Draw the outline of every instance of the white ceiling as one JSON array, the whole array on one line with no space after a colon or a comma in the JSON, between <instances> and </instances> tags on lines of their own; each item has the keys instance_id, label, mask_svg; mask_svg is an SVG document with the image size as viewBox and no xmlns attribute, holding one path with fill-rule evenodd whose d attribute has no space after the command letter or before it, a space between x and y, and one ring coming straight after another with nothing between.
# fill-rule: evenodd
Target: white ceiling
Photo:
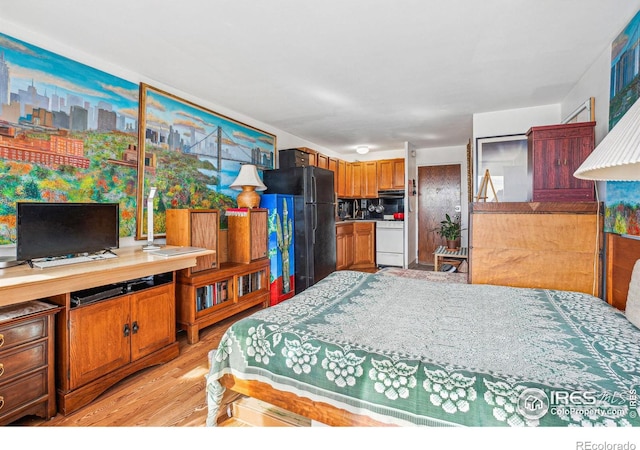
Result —
<instances>
[{"instance_id":1,"label":"white ceiling","mask_svg":"<svg viewBox=\"0 0 640 450\"><path fill-rule=\"evenodd\" d=\"M402 149L406 140L419 148L465 145L472 134L472 114L500 110L559 103L640 8L640 0L286 0L111 0L100 2L81 0L0 0L0 26L4 21L55 42L48 49L67 46L140 76L140 81L153 80L211 104L226 108L341 154L353 154L357 144L368 144L373 151Z\"/></svg>"}]
</instances>

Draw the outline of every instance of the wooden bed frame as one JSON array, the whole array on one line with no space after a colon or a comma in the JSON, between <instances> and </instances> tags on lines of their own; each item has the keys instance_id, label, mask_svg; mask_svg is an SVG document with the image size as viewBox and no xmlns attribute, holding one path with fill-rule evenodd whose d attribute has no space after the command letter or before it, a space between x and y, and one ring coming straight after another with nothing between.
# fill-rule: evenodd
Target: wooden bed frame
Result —
<instances>
[{"instance_id":1,"label":"wooden bed frame","mask_svg":"<svg viewBox=\"0 0 640 450\"><path fill-rule=\"evenodd\" d=\"M606 301L613 306L621 311L625 311L630 278L635 263L640 257L640 239L636 239L613 234L607 234L606 263Z\"/></svg>"},{"instance_id":2,"label":"wooden bed frame","mask_svg":"<svg viewBox=\"0 0 640 450\"><path fill-rule=\"evenodd\" d=\"M265 383L239 379L227 374L220 379L220 383L227 389L225 396L229 395L230 391L261 400L312 420L331 426L391 426L366 416L353 413L322 402L316 402L310 399L286 392L280 391ZM640 259L640 240L613 234L607 234L606 281L606 301L619 310L625 310L628 287L632 270L636 260ZM227 408L221 407L218 417L218 423L225 419L224 415ZM222 406L226 403L223 397Z\"/></svg>"}]
</instances>

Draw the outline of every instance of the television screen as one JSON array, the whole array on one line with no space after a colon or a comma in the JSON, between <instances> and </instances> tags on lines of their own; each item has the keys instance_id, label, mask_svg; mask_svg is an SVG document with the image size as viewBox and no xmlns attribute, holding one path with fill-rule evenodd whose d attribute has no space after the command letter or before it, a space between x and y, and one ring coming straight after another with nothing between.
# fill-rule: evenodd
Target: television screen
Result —
<instances>
[{"instance_id":1,"label":"television screen","mask_svg":"<svg viewBox=\"0 0 640 450\"><path fill-rule=\"evenodd\" d=\"M93 253L103 250L118 248L119 244L119 205L115 203L55 203L33 202L17 202L16 230L17 235L16 258L22 262L39 258L69 256L85 253Z\"/></svg>"}]
</instances>

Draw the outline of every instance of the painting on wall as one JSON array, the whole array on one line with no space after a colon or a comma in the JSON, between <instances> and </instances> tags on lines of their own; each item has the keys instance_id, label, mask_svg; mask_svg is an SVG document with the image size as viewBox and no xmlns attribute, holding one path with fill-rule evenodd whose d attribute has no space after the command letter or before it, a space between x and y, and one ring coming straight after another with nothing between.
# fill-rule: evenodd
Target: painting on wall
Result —
<instances>
[{"instance_id":1,"label":"painting on wall","mask_svg":"<svg viewBox=\"0 0 640 450\"><path fill-rule=\"evenodd\" d=\"M612 52L610 90L609 129L611 130L630 107L638 100L640 93L640 12L638 12L612 44ZM640 220L640 182L630 182L608 181L606 185L605 218L604 231L620 234L640 235L640 228L638 224Z\"/></svg>"},{"instance_id":2,"label":"painting on wall","mask_svg":"<svg viewBox=\"0 0 640 450\"><path fill-rule=\"evenodd\" d=\"M0 245L14 244L16 239L15 224L16 201L68 202L117 202L120 206L120 237L133 236L135 232L137 156L138 85L0 33Z\"/></svg>"},{"instance_id":3,"label":"painting on wall","mask_svg":"<svg viewBox=\"0 0 640 450\"><path fill-rule=\"evenodd\" d=\"M274 168L275 160L276 136L224 116L142 82L140 86L138 193L137 238L142 240L147 234L145 199L152 186L157 188L153 201L154 213L153 218L154 236L165 235L166 209L180 208L203 209L224 209L237 207L236 199L239 192L229 188L235 179L242 164L255 164L260 171ZM221 215L221 228L226 228L226 216Z\"/></svg>"}]
</instances>

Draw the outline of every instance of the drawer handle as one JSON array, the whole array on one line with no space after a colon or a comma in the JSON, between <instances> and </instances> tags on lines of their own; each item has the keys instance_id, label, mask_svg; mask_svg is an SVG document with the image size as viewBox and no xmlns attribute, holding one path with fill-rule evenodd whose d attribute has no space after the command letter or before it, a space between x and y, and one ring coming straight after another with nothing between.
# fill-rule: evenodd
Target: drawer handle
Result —
<instances>
[{"instance_id":1,"label":"drawer handle","mask_svg":"<svg viewBox=\"0 0 640 450\"><path fill-rule=\"evenodd\" d=\"M0 378L4 373L4 367L3 363L0 363Z\"/></svg>"},{"instance_id":2,"label":"drawer handle","mask_svg":"<svg viewBox=\"0 0 640 450\"><path fill-rule=\"evenodd\" d=\"M5 403L4 398L3 396L0 396L0 410L2 409Z\"/></svg>"},{"instance_id":3,"label":"drawer handle","mask_svg":"<svg viewBox=\"0 0 640 450\"><path fill-rule=\"evenodd\" d=\"M1 348L4 344L4 335L2 334L0 334L0 346Z\"/></svg>"}]
</instances>

